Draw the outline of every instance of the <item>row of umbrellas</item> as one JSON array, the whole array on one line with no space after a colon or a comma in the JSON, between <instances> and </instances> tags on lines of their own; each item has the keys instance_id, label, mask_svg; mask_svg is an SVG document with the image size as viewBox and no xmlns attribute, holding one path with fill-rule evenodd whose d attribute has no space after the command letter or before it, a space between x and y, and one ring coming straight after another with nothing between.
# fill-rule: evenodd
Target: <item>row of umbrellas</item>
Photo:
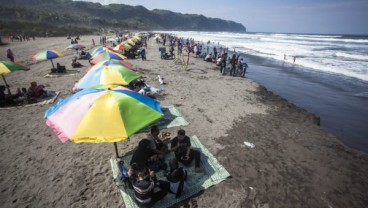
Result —
<instances>
[{"instance_id":1,"label":"row of umbrellas","mask_svg":"<svg viewBox=\"0 0 368 208\"><path fill-rule=\"evenodd\" d=\"M63 143L67 141L71 141L76 143L85 142L95 143L106 142L114 142L116 154L119 157L116 142L125 140L138 131L163 117L159 102L149 97L143 95L122 86L127 86L130 82L141 77L131 70L132 64L125 61L125 57L117 55L118 53L112 49L100 47L91 52L95 58L99 56L101 61L90 68L86 74L74 87L78 92L69 97L64 99L60 99L56 105L48 109L45 114L46 124L50 127ZM0 75L17 70L28 70L31 68L12 62L0 61ZM31 58L35 60L43 60L50 59L53 65L52 59L63 56L63 54L55 50L49 50L38 53Z\"/></svg>"},{"instance_id":2,"label":"row of umbrellas","mask_svg":"<svg viewBox=\"0 0 368 208\"><path fill-rule=\"evenodd\" d=\"M75 84L74 90L79 91L66 99L60 99L56 105L48 109L45 114L46 124L52 129L62 142L71 141L76 143L87 142L92 143L113 142L115 147L116 156L119 156L116 142L125 140L143 128L164 117L159 102L147 96L140 94L125 87L132 81L142 77L131 70L132 65L124 60L126 58L116 55L117 52L109 48L100 47L94 50L91 55L95 57L108 56L107 60L104 58L89 69L85 76Z\"/></svg>"}]
</instances>

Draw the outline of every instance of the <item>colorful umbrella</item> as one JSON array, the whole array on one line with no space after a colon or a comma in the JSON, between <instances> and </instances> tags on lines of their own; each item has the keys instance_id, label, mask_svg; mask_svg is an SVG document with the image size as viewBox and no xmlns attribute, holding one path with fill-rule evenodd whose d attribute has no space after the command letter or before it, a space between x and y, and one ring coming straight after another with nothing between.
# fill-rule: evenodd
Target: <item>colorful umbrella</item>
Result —
<instances>
[{"instance_id":1,"label":"colorful umbrella","mask_svg":"<svg viewBox=\"0 0 368 208\"><path fill-rule=\"evenodd\" d=\"M30 70L30 67L20 64L8 61L0 61L0 74L1 74L5 84L8 90L9 93L10 91L9 85L8 85L4 76L4 74L6 74L15 71L21 70L25 71Z\"/></svg>"},{"instance_id":2,"label":"colorful umbrella","mask_svg":"<svg viewBox=\"0 0 368 208\"><path fill-rule=\"evenodd\" d=\"M105 62L105 64L97 66L92 67L88 73L76 83L73 89L75 91L90 88L97 85L118 85L127 86L132 81L142 77L131 70L120 64L110 64L109 62Z\"/></svg>"},{"instance_id":3,"label":"colorful umbrella","mask_svg":"<svg viewBox=\"0 0 368 208\"><path fill-rule=\"evenodd\" d=\"M108 51L118 53L118 51L116 51L110 48L106 47L97 47L91 54L92 57L94 57L101 53L102 53L106 51Z\"/></svg>"},{"instance_id":4,"label":"colorful umbrella","mask_svg":"<svg viewBox=\"0 0 368 208\"><path fill-rule=\"evenodd\" d=\"M127 42L133 46L135 45L135 43L132 39L128 39Z\"/></svg>"},{"instance_id":5,"label":"colorful umbrella","mask_svg":"<svg viewBox=\"0 0 368 208\"><path fill-rule=\"evenodd\" d=\"M124 43L119 44L113 48L115 49L113 50L129 50L133 47L131 45L126 42L122 42Z\"/></svg>"},{"instance_id":6,"label":"colorful umbrella","mask_svg":"<svg viewBox=\"0 0 368 208\"><path fill-rule=\"evenodd\" d=\"M68 46L67 49L73 49L77 50L85 48L85 46L80 44L72 44Z\"/></svg>"},{"instance_id":7,"label":"colorful umbrella","mask_svg":"<svg viewBox=\"0 0 368 208\"><path fill-rule=\"evenodd\" d=\"M163 117L159 102L155 100L123 87L117 87L113 89L107 88L90 88L79 92L65 99L60 100L56 105L48 109L45 114L46 123L57 135L63 143L69 140L76 143L87 142L91 143L114 142L116 154L118 156L116 142L125 140L130 136L152 123Z\"/></svg>"},{"instance_id":8,"label":"colorful umbrella","mask_svg":"<svg viewBox=\"0 0 368 208\"><path fill-rule=\"evenodd\" d=\"M111 59L109 60L107 60L99 62L88 69L87 68L87 72L88 72L93 69L93 68L102 66L103 65L122 65L126 67L127 68L132 70L132 66L134 65L129 62L125 60L121 60Z\"/></svg>"},{"instance_id":9,"label":"colorful umbrella","mask_svg":"<svg viewBox=\"0 0 368 208\"><path fill-rule=\"evenodd\" d=\"M112 59L121 60L127 59L126 57L118 53L110 52L111 51L106 51L102 53L101 53L94 57L90 63L95 64L99 63L98 62Z\"/></svg>"},{"instance_id":10,"label":"colorful umbrella","mask_svg":"<svg viewBox=\"0 0 368 208\"><path fill-rule=\"evenodd\" d=\"M45 50L47 51L43 51L38 53L31 58L34 60L45 60L50 59L52 64L53 68L55 68L53 63L52 59L60 57L62 57L65 55L60 52L55 50Z\"/></svg>"}]
</instances>

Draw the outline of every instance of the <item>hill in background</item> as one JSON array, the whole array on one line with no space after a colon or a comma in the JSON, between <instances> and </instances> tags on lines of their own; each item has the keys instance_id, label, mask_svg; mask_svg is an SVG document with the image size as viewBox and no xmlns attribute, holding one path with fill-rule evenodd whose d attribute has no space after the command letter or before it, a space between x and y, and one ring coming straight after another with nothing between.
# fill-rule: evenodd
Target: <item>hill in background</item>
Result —
<instances>
[{"instance_id":1,"label":"hill in background","mask_svg":"<svg viewBox=\"0 0 368 208\"><path fill-rule=\"evenodd\" d=\"M36 35L44 35L47 31L49 35L65 35L71 33L85 34L100 31L147 30L171 30L190 31L212 31L245 32L246 28L242 24L216 18L208 18L202 15L177 13L166 10L149 10L142 6L132 6L121 4L111 4L106 6L96 3L67 0L0 0L0 32L6 34L11 32L22 33L26 33Z\"/></svg>"}]
</instances>

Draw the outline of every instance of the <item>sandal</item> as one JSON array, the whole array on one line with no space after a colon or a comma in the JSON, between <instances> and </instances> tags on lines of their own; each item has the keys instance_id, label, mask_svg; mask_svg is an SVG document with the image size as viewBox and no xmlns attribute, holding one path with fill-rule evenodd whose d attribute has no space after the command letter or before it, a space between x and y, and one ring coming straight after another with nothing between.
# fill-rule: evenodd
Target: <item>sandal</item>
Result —
<instances>
[{"instance_id":1,"label":"sandal","mask_svg":"<svg viewBox=\"0 0 368 208\"><path fill-rule=\"evenodd\" d=\"M189 201L191 201L192 207L193 208L198 208L197 200L193 198Z\"/></svg>"}]
</instances>

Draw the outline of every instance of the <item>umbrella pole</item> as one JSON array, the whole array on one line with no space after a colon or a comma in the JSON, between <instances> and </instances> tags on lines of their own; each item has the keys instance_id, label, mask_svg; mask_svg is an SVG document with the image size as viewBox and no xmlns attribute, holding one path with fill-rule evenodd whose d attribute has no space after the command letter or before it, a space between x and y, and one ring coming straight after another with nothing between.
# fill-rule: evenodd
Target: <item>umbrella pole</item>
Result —
<instances>
[{"instance_id":1,"label":"umbrella pole","mask_svg":"<svg viewBox=\"0 0 368 208\"><path fill-rule=\"evenodd\" d=\"M52 64L53 68L55 68L54 65L53 60L51 58L50 60Z\"/></svg>"},{"instance_id":2,"label":"umbrella pole","mask_svg":"<svg viewBox=\"0 0 368 208\"><path fill-rule=\"evenodd\" d=\"M118 158L119 158L118 150L117 145L116 141L115 143L114 141L114 146L117 159Z\"/></svg>"},{"instance_id":3,"label":"umbrella pole","mask_svg":"<svg viewBox=\"0 0 368 208\"><path fill-rule=\"evenodd\" d=\"M9 85L7 83L5 78L3 74L2 73L2 77L4 81L6 87L8 91L8 94L11 95L11 93Z\"/></svg>"}]
</instances>

